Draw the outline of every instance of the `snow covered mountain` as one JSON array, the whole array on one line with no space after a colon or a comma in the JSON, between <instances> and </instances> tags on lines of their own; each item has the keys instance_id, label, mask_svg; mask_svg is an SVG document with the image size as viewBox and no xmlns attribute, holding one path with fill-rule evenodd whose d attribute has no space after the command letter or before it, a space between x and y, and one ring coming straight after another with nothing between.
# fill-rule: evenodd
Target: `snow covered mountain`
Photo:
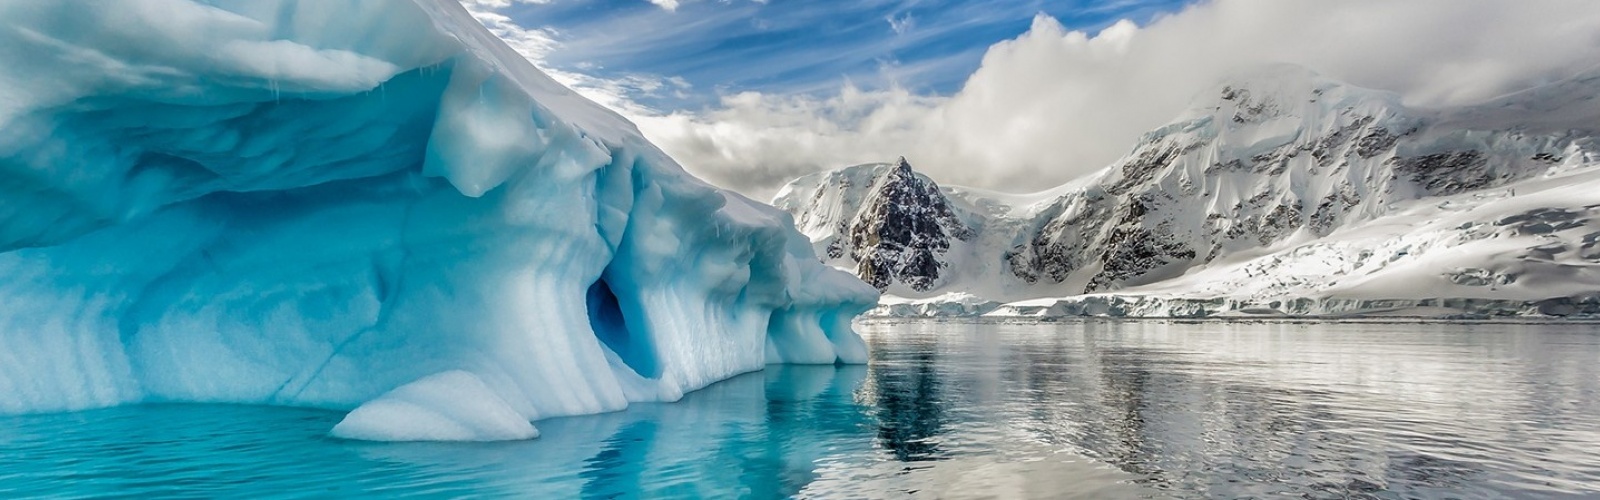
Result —
<instances>
[{"instance_id":1,"label":"snow covered mountain","mask_svg":"<svg viewBox=\"0 0 1600 500\"><path fill-rule=\"evenodd\" d=\"M1219 85L1177 120L1144 136L1130 154L1095 175L1033 195L1005 195L947 185L934 196L902 196L884 189L892 175L932 184L931 179L876 163L803 177L783 189L773 203L794 214L798 225L832 265L866 274L862 256L897 255L845 235L887 225L865 201L893 199L911 213L949 213L947 225L901 224L910 241L928 241L935 261L911 267L940 273L930 284L921 272L868 281L894 295L877 314L1046 313L1204 316L1245 311L1291 314L1354 314L1404 310L1420 315L1559 313L1600 313L1600 221L1600 142L1600 70L1472 107L1443 110L1409 109L1392 94L1349 86L1292 66L1274 66Z\"/></svg>"},{"instance_id":2,"label":"snow covered mountain","mask_svg":"<svg viewBox=\"0 0 1600 500\"><path fill-rule=\"evenodd\" d=\"M858 277L879 288L922 292L936 288L948 281L949 253L974 237L975 231L964 221L972 217L958 216L951 203L932 180L913 172L905 159L901 157L897 163L868 165L837 172L811 193L816 210L797 213L796 225L819 245L819 252L834 261L850 260Z\"/></svg>"},{"instance_id":3,"label":"snow covered mountain","mask_svg":"<svg viewBox=\"0 0 1600 500\"><path fill-rule=\"evenodd\" d=\"M849 322L877 301L871 286L820 264L786 214L692 178L619 116L557 84L487 31L456 0L212 0L0 1L0 290L0 413L73 410L147 401L194 401L356 408L337 433L366 439L492 439L532 437L537 418L620 410L635 401L674 401L687 391L773 363L865 362L865 346Z\"/></svg>"}]
</instances>

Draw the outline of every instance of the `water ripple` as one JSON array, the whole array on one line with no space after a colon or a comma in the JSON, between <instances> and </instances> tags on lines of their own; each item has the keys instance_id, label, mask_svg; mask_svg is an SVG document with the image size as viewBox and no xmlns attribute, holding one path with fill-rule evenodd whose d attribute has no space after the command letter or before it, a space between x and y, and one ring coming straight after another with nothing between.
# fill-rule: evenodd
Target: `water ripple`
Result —
<instances>
[{"instance_id":1,"label":"water ripple","mask_svg":"<svg viewBox=\"0 0 1600 500\"><path fill-rule=\"evenodd\" d=\"M98 498L108 496L299 498L335 497L678 498L1512 498L1600 497L1600 388L1600 334L1590 325L1514 325L1088 322L1060 324L914 323L865 325L874 360L866 367L776 367L712 386L673 404L644 404L613 414L540 421L543 437L530 442L481 444L363 443L327 438L339 412L223 405L150 405L67 414L0 417L0 497Z\"/></svg>"}]
</instances>

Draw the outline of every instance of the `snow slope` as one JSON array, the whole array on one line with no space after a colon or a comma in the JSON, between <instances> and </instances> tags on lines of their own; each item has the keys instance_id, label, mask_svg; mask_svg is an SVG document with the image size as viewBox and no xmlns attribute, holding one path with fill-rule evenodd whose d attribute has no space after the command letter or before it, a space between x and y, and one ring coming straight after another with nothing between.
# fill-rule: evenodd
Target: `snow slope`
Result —
<instances>
[{"instance_id":1,"label":"snow slope","mask_svg":"<svg viewBox=\"0 0 1600 500\"><path fill-rule=\"evenodd\" d=\"M1593 220L1600 205L1600 149L1600 70L1465 109L1408 109L1392 94L1344 85L1294 66L1272 66L1218 85L1175 122L1146 134L1129 155L1093 176L1033 195L1004 195L957 187L937 188L939 196L907 197L880 190L883 165L866 165L800 178L784 189L774 203L791 212L818 249L837 244L827 263L860 272L860 255L885 254L882 243L835 235L879 231L884 224L855 200L895 199L889 203L947 207L973 234L954 239L910 224L896 230L926 233L903 241L945 240L950 249L922 268L936 269L942 278L931 286L911 288L905 280L880 287L892 296L873 315L1077 314L1206 316L1244 311L1280 314L1372 314L1402 311L1420 315L1600 313L1600 224Z\"/></svg>"},{"instance_id":2,"label":"snow slope","mask_svg":"<svg viewBox=\"0 0 1600 500\"><path fill-rule=\"evenodd\" d=\"M631 123L555 83L489 33L454 0L124 0L0 1L0 277L0 413L71 410L149 401L199 401L351 408L405 384L443 373L464 373L524 420L617 410L637 401L672 401L691 390L772 363L863 362L866 348L848 323L878 297L857 279L821 265L786 214L696 180L642 138Z\"/></svg>"}]
</instances>

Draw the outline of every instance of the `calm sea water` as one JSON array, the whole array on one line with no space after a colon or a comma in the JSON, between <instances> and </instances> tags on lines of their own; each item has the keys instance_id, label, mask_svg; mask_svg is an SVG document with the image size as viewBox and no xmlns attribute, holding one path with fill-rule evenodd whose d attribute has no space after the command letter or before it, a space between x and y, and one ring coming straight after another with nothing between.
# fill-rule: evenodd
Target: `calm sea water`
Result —
<instances>
[{"instance_id":1,"label":"calm sea water","mask_svg":"<svg viewBox=\"0 0 1600 500\"><path fill-rule=\"evenodd\" d=\"M217 405L153 405L54 415L0 417L0 497L192 496L197 497L378 497L723 498L1142 498L1155 497L1480 498L1600 497L1600 327L1589 325L1077 322L1056 324L914 323L864 325L874 362L862 367L778 367L718 384L673 404L638 405L626 412L537 422L545 436L530 442L487 444L383 444L342 441L324 437L341 414L327 411Z\"/></svg>"}]
</instances>

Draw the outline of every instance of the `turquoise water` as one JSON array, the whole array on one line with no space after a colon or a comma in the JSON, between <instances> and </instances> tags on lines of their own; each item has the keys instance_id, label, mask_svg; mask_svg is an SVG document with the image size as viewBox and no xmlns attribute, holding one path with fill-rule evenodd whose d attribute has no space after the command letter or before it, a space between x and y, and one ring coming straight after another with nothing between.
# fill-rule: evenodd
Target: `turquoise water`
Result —
<instances>
[{"instance_id":1,"label":"turquoise water","mask_svg":"<svg viewBox=\"0 0 1600 500\"><path fill-rule=\"evenodd\" d=\"M1154 497L1483 498L1600 497L1600 328L1592 325L1223 323L1104 322L1020 324L914 322L865 324L874 362L861 367L779 367L722 382L674 404L647 404L614 414L539 421L543 437L529 442L486 444L359 443L324 437L341 414L329 411L220 405L149 405L66 414L0 417L0 497L188 496L193 497L346 497L751 498L1143 498Z\"/></svg>"}]
</instances>

